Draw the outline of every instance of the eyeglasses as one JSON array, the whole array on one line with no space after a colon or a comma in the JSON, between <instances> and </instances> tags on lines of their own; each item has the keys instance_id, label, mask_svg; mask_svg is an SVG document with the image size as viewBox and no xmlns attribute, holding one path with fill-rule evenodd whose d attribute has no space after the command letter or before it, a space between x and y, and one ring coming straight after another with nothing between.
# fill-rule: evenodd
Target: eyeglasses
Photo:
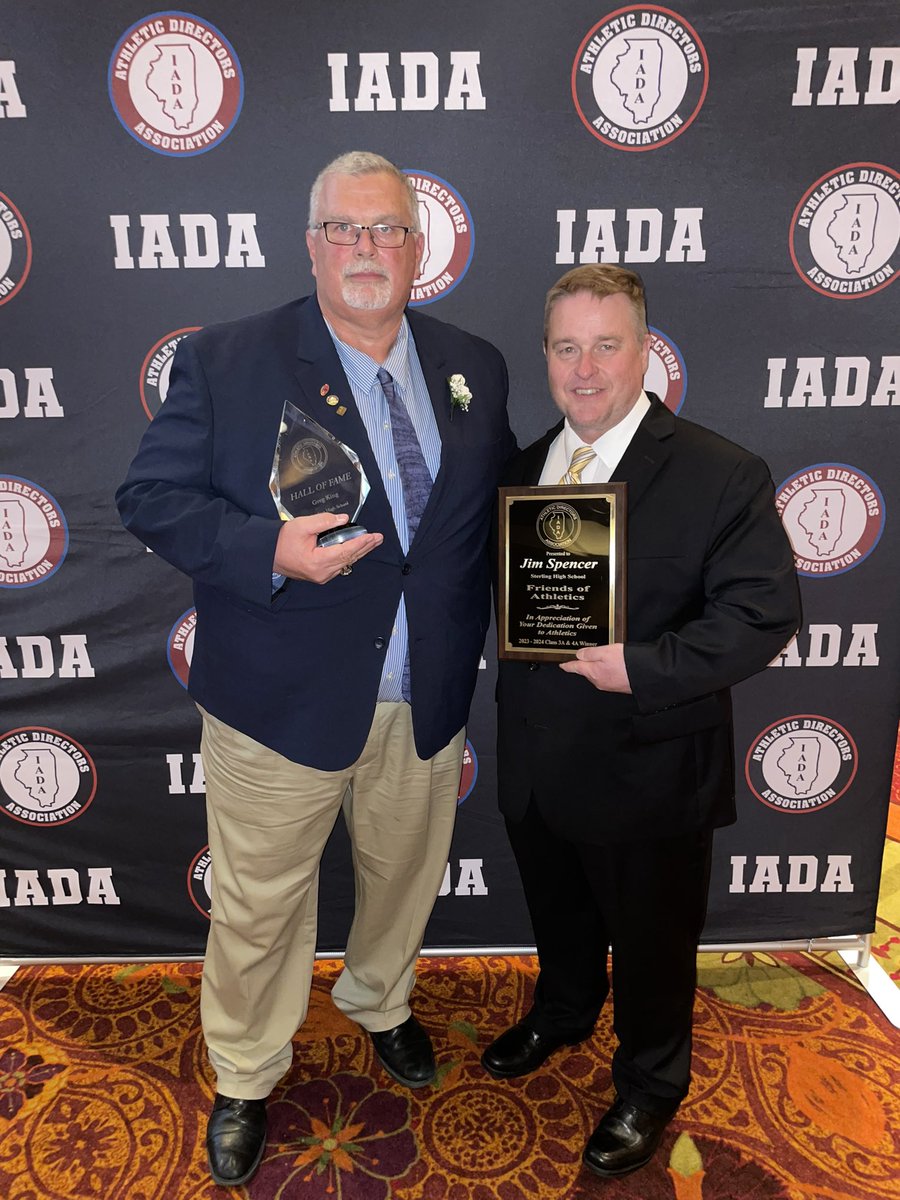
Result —
<instances>
[{"instance_id":1,"label":"eyeglasses","mask_svg":"<svg viewBox=\"0 0 900 1200\"><path fill-rule=\"evenodd\" d=\"M314 230L322 229L328 242L335 245L350 246L357 244L363 231L368 231L373 245L379 248L399 248L403 246L411 229L403 226L386 224L366 225L336 221L315 222L309 227Z\"/></svg>"}]
</instances>

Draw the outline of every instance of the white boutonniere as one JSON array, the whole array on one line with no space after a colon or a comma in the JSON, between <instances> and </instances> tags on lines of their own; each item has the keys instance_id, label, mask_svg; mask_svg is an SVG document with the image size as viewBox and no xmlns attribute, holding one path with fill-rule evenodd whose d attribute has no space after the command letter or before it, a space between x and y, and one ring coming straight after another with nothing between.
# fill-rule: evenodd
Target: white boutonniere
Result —
<instances>
[{"instance_id":1,"label":"white boutonniere","mask_svg":"<svg viewBox=\"0 0 900 1200\"><path fill-rule=\"evenodd\" d=\"M448 377L448 383L450 392L451 410L450 416L452 421L454 409L459 408L464 412L468 412L472 398L472 394L468 387L464 375L456 373Z\"/></svg>"}]
</instances>

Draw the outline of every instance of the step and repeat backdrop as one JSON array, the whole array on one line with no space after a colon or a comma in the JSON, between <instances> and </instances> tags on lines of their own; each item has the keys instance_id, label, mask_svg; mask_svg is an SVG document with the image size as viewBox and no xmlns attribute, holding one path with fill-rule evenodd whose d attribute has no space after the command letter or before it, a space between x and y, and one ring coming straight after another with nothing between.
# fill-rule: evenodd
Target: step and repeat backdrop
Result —
<instances>
[{"instance_id":1,"label":"step and repeat backdrop","mask_svg":"<svg viewBox=\"0 0 900 1200\"><path fill-rule=\"evenodd\" d=\"M785 2L749 7L734 0L678 0L677 6L519 3L387 4L213 0L191 13L114 0L82 10L62 0L4 0L0 36L0 957L185 956L202 953L208 924L209 873L198 718L186 691L196 619L189 582L123 532L112 500L145 426L164 403L174 347L197 328L277 305L313 289L303 240L309 187L320 166L347 149L373 149L396 161L414 179L428 247L411 303L493 340L510 363L512 423L522 445L553 424L540 344L544 291L571 265L599 261L633 266L646 278L654 343L648 385L673 409L757 451L768 461L802 581L806 623L781 657L736 692L739 824L719 833L706 940L741 942L872 930L897 722L900 479L894 435L900 412L900 182L895 157L900 58L895 0L843 6ZM428 947L528 946L532 936L495 802L493 645L488 644L469 729L456 839L428 934ZM350 920L353 886L346 836L337 828L322 866L320 948L340 949ZM322 680L322 697L339 694L340 680Z\"/></svg>"}]
</instances>

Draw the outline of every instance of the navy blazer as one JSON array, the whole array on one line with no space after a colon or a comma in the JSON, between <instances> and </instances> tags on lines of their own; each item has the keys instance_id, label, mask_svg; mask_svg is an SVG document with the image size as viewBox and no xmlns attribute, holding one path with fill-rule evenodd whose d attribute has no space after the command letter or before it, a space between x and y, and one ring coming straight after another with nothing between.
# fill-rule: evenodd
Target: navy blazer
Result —
<instances>
[{"instance_id":1,"label":"navy blazer","mask_svg":"<svg viewBox=\"0 0 900 1200\"><path fill-rule=\"evenodd\" d=\"M627 604L625 660L633 695L600 692L582 676L568 674L555 665L501 662L498 683L500 804L512 820L520 819L533 795L546 821L566 837L596 843L670 836L729 823L735 816L730 686L765 667L784 646L800 622L799 594L791 547L775 508L771 478L764 461L711 431L675 416L655 396L613 477L627 484ZM510 462L504 484L538 484L551 442L563 426L561 422Z\"/></svg>"},{"instance_id":2,"label":"navy blazer","mask_svg":"<svg viewBox=\"0 0 900 1200\"><path fill-rule=\"evenodd\" d=\"M506 417L507 373L501 354L489 343L413 310L407 314L442 439L441 464L409 554L403 555L376 460L315 296L240 320L204 329L181 341L174 358L166 401L146 432L117 499L124 525L156 553L192 578L198 618L189 683L190 694L210 713L295 762L326 770L341 770L357 760L370 729L385 655L401 593L405 596L409 625L413 727L419 757L431 757L465 725L489 617L488 530L500 472L516 446ZM383 544L354 565L353 572L322 585L292 579L273 597L271 580L275 547L281 525L268 486L284 401L289 400L358 453L371 487L358 521L384 536ZM473 396L468 412L451 411L447 378L462 373ZM325 394L337 394L347 411L325 404Z\"/></svg>"}]
</instances>

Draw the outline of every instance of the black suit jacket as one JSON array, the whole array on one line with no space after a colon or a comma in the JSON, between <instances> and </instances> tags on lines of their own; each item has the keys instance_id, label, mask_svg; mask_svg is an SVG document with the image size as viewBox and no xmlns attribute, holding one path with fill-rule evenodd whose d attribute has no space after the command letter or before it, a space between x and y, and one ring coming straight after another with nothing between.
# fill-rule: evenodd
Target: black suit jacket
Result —
<instances>
[{"instance_id":1,"label":"black suit jacket","mask_svg":"<svg viewBox=\"0 0 900 1200\"><path fill-rule=\"evenodd\" d=\"M730 686L767 666L799 624L799 596L791 548L774 506L772 478L762 460L705 428L676 417L651 395L651 405L617 469L614 480L627 482L627 622L625 658L633 695L598 692L585 678L563 672L557 665L501 662L498 683L499 717L498 765L501 810L513 821L522 816L533 794L545 820L563 836L598 843L668 836L730 823L735 818ZM514 458L504 475L504 484L536 484L559 424Z\"/></svg>"},{"instance_id":2,"label":"black suit jacket","mask_svg":"<svg viewBox=\"0 0 900 1200\"><path fill-rule=\"evenodd\" d=\"M410 551L403 555L376 460L315 296L231 323L209 327L183 340L174 357L166 403L151 423L117 497L123 521L146 545L192 578L198 617L189 684L190 694L210 713L294 761L325 770L343 769L358 758L371 725L386 648L401 595L405 596L409 624L413 723L417 751L423 759L435 754L465 725L489 616L488 532L498 477L515 446L506 415L507 373L502 357L491 344L415 311L407 314L442 439L441 465ZM384 543L326 586L292 579L272 597L272 563L281 525L268 486L284 402L288 399L358 453L372 488L358 519L371 531L384 534ZM472 395L469 412L451 411L447 378L463 373ZM329 392L341 398L346 412L325 404Z\"/></svg>"}]
</instances>

